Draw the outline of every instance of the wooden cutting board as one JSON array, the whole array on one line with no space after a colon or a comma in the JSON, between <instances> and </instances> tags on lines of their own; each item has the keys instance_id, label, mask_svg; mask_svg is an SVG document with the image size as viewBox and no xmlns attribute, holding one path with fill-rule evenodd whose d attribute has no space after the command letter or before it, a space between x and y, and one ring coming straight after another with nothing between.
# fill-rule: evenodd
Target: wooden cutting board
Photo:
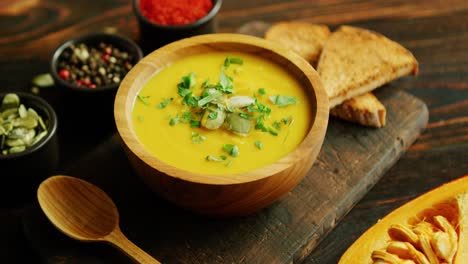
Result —
<instances>
[{"instance_id":1,"label":"wooden cutting board","mask_svg":"<svg viewBox=\"0 0 468 264\"><path fill-rule=\"evenodd\" d=\"M92 153L67 170L67 174L85 179L103 188L114 200L120 211L122 231L133 241L153 256L164 263L300 263L320 241L384 174L416 139L429 120L426 105L418 99L388 84L375 93L387 109L387 126L381 129L367 128L331 118L323 147L312 169L298 186L283 199L254 215L230 219L212 219L196 215L176 207L153 194L134 173L120 145L120 140L117 135L102 144ZM54 229L37 206L24 217L24 228L26 236L43 261L50 264L95 263L132 263L129 259L108 245L80 243L66 237ZM263 23L250 23L239 29L243 33L261 36L269 24Z\"/></svg>"}]
</instances>

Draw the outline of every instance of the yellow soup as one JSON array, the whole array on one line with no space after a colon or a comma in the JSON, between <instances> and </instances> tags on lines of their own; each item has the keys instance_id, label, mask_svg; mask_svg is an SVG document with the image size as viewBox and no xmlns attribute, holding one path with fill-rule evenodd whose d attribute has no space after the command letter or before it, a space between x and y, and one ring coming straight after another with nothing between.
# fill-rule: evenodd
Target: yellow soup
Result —
<instances>
[{"instance_id":1,"label":"yellow soup","mask_svg":"<svg viewBox=\"0 0 468 264\"><path fill-rule=\"evenodd\" d=\"M135 99L133 113L133 127L140 141L149 152L162 161L177 168L193 172L208 174L236 174L266 166L285 156L301 143L310 127L310 105L306 93L296 79L287 71L280 66L261 57L245 53L210 52L189 56L179 60L154 75L141 90ZM241 118L242 124L251 126L246 134L244 125L240 133L231 122L234 114ZM229 116L218 129L208 129L203 126L209 122L222 120L223 116ZM243 103L249 103L249 106L234 104L236 96ZM208 96L214 92L218 97Z\"/></svg>"}]
</instances>

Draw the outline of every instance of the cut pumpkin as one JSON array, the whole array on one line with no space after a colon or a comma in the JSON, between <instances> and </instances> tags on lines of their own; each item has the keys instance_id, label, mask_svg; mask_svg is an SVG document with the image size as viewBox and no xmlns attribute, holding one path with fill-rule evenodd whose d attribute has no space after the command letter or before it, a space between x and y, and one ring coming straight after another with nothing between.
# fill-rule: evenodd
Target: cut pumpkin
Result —
<instances>
[{"instance_id":1,"label":"cut pumpkin","mask_svg":"<svg viewBox=\"0 0 468 264\"><path fill-rule=\"evenodd\" d=\"M390 213L369 229L349 247L340 259L339 264L358 263L386 263L390 264L397 263L435 264L442 263L464 264L468 263L468 175L466 175L418 197Z\"/></svg>"}]
</instances>

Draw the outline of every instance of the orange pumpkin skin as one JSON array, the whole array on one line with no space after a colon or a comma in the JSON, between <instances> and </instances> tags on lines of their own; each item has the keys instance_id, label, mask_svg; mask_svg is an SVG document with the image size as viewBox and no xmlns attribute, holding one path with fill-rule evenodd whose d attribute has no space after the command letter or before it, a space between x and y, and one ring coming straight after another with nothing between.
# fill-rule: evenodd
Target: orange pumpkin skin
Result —
<instances>
[{"instance_id":1,"label":"orange pumpkin skin","mask_svg":"<svg viewBox=\"0 0 468 264\"><path fill-rule=\"evenodd\" d=\"M373 263L371 256L372 252L376 250L385 250L389 242L393 240L388 233L389 228L395 224L412 225L424 219L432 219L433 216L438 215L445 216L450 223L455 226L458 236L458 249L453 263L458 264L464 264L468 263L468 175L467 175L441 186L420 196L396 209L379 221L356 240L341 257L339 264L348 264Z\"/></svg>"}]
</instances>

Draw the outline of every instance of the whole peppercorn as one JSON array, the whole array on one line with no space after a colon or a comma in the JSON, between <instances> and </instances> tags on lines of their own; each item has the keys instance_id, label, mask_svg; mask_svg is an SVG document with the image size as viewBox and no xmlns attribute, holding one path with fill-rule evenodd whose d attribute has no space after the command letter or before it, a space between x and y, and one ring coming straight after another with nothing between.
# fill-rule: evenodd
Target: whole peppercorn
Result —
<instances>
[{"instance_id":1,"label":"whole peppercorn","mask_svg":"<svg viewBox=\"0 0 468 264\"><path fill-rule=\"evenodd\" d=\"M102 42L94 46L88 45L83 43L73 44L63 51L58 60L58 72L60 78L68 82L84 88L89 88L93 89L120 82L123 77L133 66L133 57L126 51L120 49L108 43Z\"/></svg>"}]
</instances>

